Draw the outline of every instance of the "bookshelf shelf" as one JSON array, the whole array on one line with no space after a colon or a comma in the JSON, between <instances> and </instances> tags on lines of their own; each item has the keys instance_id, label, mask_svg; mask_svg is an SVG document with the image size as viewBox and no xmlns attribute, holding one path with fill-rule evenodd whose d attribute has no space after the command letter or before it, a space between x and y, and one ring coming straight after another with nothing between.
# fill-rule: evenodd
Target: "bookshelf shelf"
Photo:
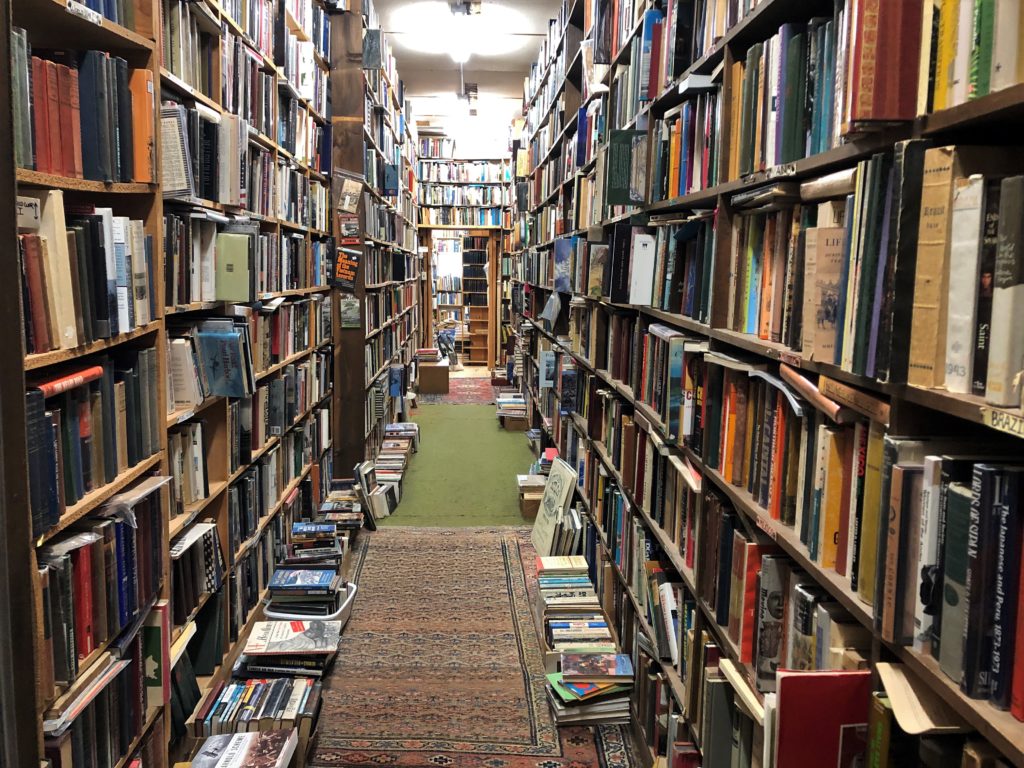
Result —
<instances>
[{"instance_id":1,"label":"bookshelf shelf","mask_svg":"<svg viewBox=\"0 0 1024 768\"><path fill-rule=\"evenodd\" d=\"M997 709L986 701L969 698L959 690L959 686L947 677L934 658L919 653L909 647L887 645L888 649L907 666L976 730L1017 765L1024 764L1024 735L1020 722L1007 711Z\"/></svg>"},{"instance_id":2,"label":"bookshelf shelf","mask_svg":"<svg viewBox=\"0 0 1024 768\"><path fill-rule=\"evenodd\" d=\"M32 31L39 30L54 47L65 47L75 49L97 49L118 52L129 55L146 54L154 50L155 45L152 40L103 17L96 22L86 18L91 13L87 10L79 16L79 9L85 9L84 5L71 0L19 0L12 4L14 24Z\"/></svg>"},{"instance_id":3,"label":"bookshelf shelf","mask_svg":"<svg viewBox=\"0 0 1024 768\"><path fill-rule=\"evenodd\" d=\"M130 743L126 755L119 760L112 768L124 768L129 765L132 760L136 755L136 751L157 722L163 718L163 708L149 708L147 716L140 732Z\"/></svg>"},{"instance_id":4,"label":"bookshelf shelf","mask_svg":"<svg viewBox=\"0 0 1024 768\"><path fill-rule=\"evenodd\" d=\"M191 407L177 409L166 417L166 428L170 428L181 424L197 416L207 409L215 404L223 404L223 398L216 396L212 396L205 399L203 402Z\"/></svg>"},{"instance_id":5,"label":"bookshelf shelf","mask_svg":"<svg viewBox=\"0 0 1024 768\"><path fill-rule=\"evenodd\" d=\"M148 335L161 329L163 324L161 320L156 320L129 332L109 339L101 339L86 345L68 349L63 349L42 353L25 355L24 367L26 371L39 369L64 363L105 350L111 349Z\"/></svg>"},{"instance_id":6,"label":"bookshelf shelf","mask_svg":"<svg viewBox=\"0 0 1024 768\"><path fill-rule=\"evenodd\" d=\"M209 96L196 89L161 66L160 70L161 86L169 88L202 104L218 113L222 112L221 106Z\"/></svg>"},{"instance_id":7,"label":"bookshelf shelf","mask_svg":"<svg viewBox=\"0 0 1024 768\"><path fill-rule=\"evenodd\" d=\"M161 454L157 453L121 473L111 482L87 494L75 505L68 507L57 524L42 534L36 544L41 544L51 539L58 534L99 507L105 502L151 470L156 468L160 465L162 458Z\"/></svg>"},{"instance_id":8,"label":"bookshelf shelf","mask_svg":"<svg viewBox=\"0 0 1024 768\"><path fill-rule=\"evenodd\" d=\"M57 189L73 192L85 192L111 194L152 194L157 186L147 183L130 183L106 182L66 177L22 168L18 168L16 172L17 182L21 185Z\"/></svg>"},{"instance_id":9,"label":"bookshelf shelf","mask_svg":"<svg viewBox=\"0 0 1024 768\"><path fill-rule=\"evenodd\" d=\"M227 481L218 481L209 483L209 493L206 497L186 506L183 513L171 519L169 527L169 536L172 540L199 517L228 487Z\"/></svg>"},{"instance_id":10,"label":"bookshelf shelf","mask_svg":"<svg viewBox=\"0 0 1024 768\"><path fill-rule=\"evenodd\" d=\"M256 371L256 380L259 381L267 378L282 370L289 365L297 362L310 354L314 351L312 347L310 347L293 354L263 371Z\"/></svg>"}]
</instances>

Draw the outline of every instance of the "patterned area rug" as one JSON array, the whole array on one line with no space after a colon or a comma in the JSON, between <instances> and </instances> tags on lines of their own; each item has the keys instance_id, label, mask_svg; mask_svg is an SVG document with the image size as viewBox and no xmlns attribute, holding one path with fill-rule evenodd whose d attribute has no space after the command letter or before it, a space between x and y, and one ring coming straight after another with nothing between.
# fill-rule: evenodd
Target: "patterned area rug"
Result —
<instances>
[{"instance_id":1,"label":"patterned area rug","mask_svg":"<svg viewBox=\"0 0 1024 768\"><path fill-rule=\"evenodd\" d=\"M449 378L449 394L430 394L418 395L419 404L491 404L495 402L494 388L491 384L490 377L467 377L463 378Z\"/></svg>"},{"instance_id":2,"label":"patterned area rug","mask_svg":"<svg viewBox=\"0 0 1024 768\"><path fill-rule=\"evenodd\" d=\"M534 559L527 532L511 528L440 529L436 528L383 528L366 537L354 570L359 592L353 615L343 635L336 667L326 682L317 740L309 762L315 766L397 766L401 768L632 768L625 729L617 726L559 728L554 725L544 693L544 668L530 609L524 564Z\"/></svg>"}]
</instances>

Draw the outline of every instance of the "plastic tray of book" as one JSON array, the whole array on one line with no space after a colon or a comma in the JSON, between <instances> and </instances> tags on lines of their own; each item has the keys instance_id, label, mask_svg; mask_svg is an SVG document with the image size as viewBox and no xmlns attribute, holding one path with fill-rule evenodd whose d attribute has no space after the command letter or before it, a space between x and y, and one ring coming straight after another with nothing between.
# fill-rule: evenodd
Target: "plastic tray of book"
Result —
<instances>
[{"instance_id":1,"label":"plastic tray of book","mask_svg":"<svg viewBox=\"0 0 1024 768\"><path fill-rule=\"evenodd\" d=\"M339 609L333 615L312 617L305 615L291 614L283 612L274 612L269 609L270 600L266 598L264 612L266 620L277 621L290 621L294 620L303 621L313 618L326 621L340 621L343 629L350 617L357 592L357 586L353 583L344 583L341 588L347 593Z\"/></svg>"}]
</instances>

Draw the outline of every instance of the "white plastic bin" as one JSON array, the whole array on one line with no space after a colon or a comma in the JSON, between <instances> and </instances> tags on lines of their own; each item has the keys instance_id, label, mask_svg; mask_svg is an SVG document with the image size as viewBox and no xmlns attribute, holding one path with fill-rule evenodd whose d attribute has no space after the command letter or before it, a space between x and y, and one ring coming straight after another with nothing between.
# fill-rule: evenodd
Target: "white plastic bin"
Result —
<instances>
[{"instance_id":1,"label":"white plastic bin","mask_svg":"<svg viewBox=\"0 0 1024 768\"><path fill-rule=\"evenodd\" d=\"M294 620L303 621L314 619L329 621L341 621L343 630L350 617L357 592L356 584L347 582L340 587L346 594L339 609L335 614L326 616L312 616L273 612L269 608L270 598L265 599L265 616L267 620L290 621Z\"/></svg>"}]
</instances>

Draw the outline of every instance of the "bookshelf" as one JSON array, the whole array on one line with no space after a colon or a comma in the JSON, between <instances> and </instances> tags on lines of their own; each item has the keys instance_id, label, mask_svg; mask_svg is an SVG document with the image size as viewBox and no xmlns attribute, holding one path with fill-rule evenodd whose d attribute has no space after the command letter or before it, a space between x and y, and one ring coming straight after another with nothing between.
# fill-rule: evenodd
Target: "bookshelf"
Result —
<instances>
[{"instance_id":1,"label":"bookshelf","mask_svg":"<svg viewBox=\"0 0 1024 768\"><path fill-rule=\"evenodd\" d=\"M513 321L519 337L522 386L544 446L554 446L582 475L576 501L595 529L587 556L598 563L598 591L620 637L642 636L632 650L657 670L658 687L638 691L634 707L645 762L665 753L647 719L660 690L671 693L670 712L685 730L675 737L714 749L699 719L705 686L724 680L734 701L763 733L767 686L742 635L734 634L732 612L715 599L729 584L721 554L739 538L758 555L800 570L819 603L854 630L867 668L896 662L1014 765L1024 765L1024 725L1009 712L965 693L943 661L886 624L894 606L871 592L892 577L864 557L885 558L874 536L889 499L864 506L837 526L838 553L806 530L808 520L780 511L775 489L752 484L750 456L729 454L718 417L730 407L733 386L754 398L742 407L773 407L779 392L794 396L803 413L791 425L825 424L826 443L904 435L923 436L926 455L950 452L935 435L955 435L966 444L986 445L997 463L1019 453L1021 409L944 387L940 365L927 385L908 379L915 274L912 260L898 289L908 311L889 316L886 334L852 320L837 330L836 350L810 347L799 325L820 324L821 297L808 310L786 303L789 277L802 267L805 232L830 226L821 203L849 198L855 207L883 197L894 149L914 168L909 139L931 138L932 145L1012 142L1009 125L1021 115L1020 84L934 110L928 90L905 76L894 113L832 114L816 101L820 122L794 126L769 118L748 123L742 99L759 99L759 56L779 55L772 37L796 31L827 35L814 14L830 17L832 9L768 0L730 16L698 18L696 35L656 58L649 82L639 80L644 36L662 34L650 3L625 4L622 17L608 19L608 3L569 0L553 20L524 92L525 134L514 147L516 181L510 243ZM643 568L647 544L677 595L686 648L677 658L665 658ZM753 235L768 244L764 226L784 234L775 253L795 254L796 267L772 261L782 294L752 283L743 259ZM655 285L615 282L615 265L637 267L636 233L651 236L652 259L641 263ZM994 149L976 161L965 152L960 175L1020 172ZM658 397L676 376L689 412L677 426ZM884 238L869 222L884 219L881 208L832 225ZM917 531L889 535L900 563L919 546ZM683 361L679 374L651 373L671 342ZM919 18L905 29L901 55L916 48ZM705 673L703 661L710 645L721 657L716 674ZM539 319L553 293L560 295L560 310L551 321ZM750 431L737 425L737 438L757 457ZM679 261L679 275L666 275L665 248ZM906 200L921 197L919 175L907 183ZM838 422L823 414L829 402L845 409ZM867 337L890 357L866 357ZM717 539L722 519L735 527L726 543ZM693 5L669 2L659 7L674 14ZM846 312L857 310L851 294L839 295ZM917 241L917 213L904 230ZM761 310L751 315L744 302L753 295ZM780 489L796 487L769 473ZM665 502L670 477L676 502Z\"/></svg>"},{"instance_id":2,"label":"bookshelf","mask_svg":"<svg viewBox=\"0 0 1024 768\"><path fill-rule=\"evenodd\" d=\"M493 366L502 360L501 337L502 253L503 235L509 224L507 209L511 201L511 166L506 158L456 158L456 142L446 136L420 136L417 172L420 206L419 230L421 242L431 253L432 320L435 328L454 325L456 330L456 348L465 364ZM448 290L458 283L458 290Z\"/></svg>"},{"instance_id":3,"label":"bookshelf","mask_svg":"<svg viewBox=\"0 0 1024 768\"><path fill-rule=\"evenodd\" d=\"M344 214L333 222L339 244L357 256L361 263L351 286L345 286L341 300L350 306L341 310L339 356L335 359L339 409L333 429L340 437L335 447L335 465L342 469L376 457L387 425L405 411L404 395L415 374L413 359L422 334L420 305L422 258L417 249L416 226L417 219L416 136L401 82L386 38L381 31L371 2L353 3L350 12L335 19L331 26L333 61L331 84L333 113L332 153L334 167L359 185L357 209L348 213L349 231L340 231Z\"/></svg>"},{"instance_id":4,"label":"bookshelf","mask_svg":"<svg viewBox=\"0 0 1024 768\"><path fill-rule=\"evenodd\" d=\"M14 178L20 199L38 202L39 221L22 217L19 243L25 253L67 229L68 251L54 253L79 271L67 295L54 283L37 293L30 274L17 336L30 403L38 402L51 426L29 419L29 444L40 445L39 425L61 436L58 497L35 485L29 493L36 531L20 537L37 576L30 591L33 621L33 685L19 688L19 698L34 691L32 729L32 749L18 750L19 758L62 755L91 728L101 734L101 759L120 766L139 756L163 764L186 754L191 742L180 730L194 706L178 700L177 682L141 685L143 637L155 664L177 680L189 657L202 699L216 681L227 679L253 623L261 617L262 589L285 544L290 521L318 502L332 473L329 435L334 347L331 292L327 285L330 248L328 215L329 47L327 8L317 0L264 2L243 10L236 4L128 1L95 10L89 5L24 0L13 7L18 65L31 66L27 51L58 66L56 84L71 70L79 78L66 97L55 90L49 108L66 100L74 111L46 123L22 123ZM56 580L70 562L79 600L101 603L103 560L84 566L70 535L117 530L140 554L124 571L139 584L119 597L121 614L96 619L91 633L69 614L54 614L54 595L72 595ZM239 374L249 389L219 395L200 382L191 358L206 323L233 316L233 338L247 340ZM113 741L99 711L88 707L65 727L59 719L77 695L90 689L98 669L117 671L102 687L104 697L125 697L137 680L143 698L124 705L134 713ZM186 605L179 564L206 546L219 563L217 579ZM94 78L108 78L103 87L120 93L115 119L95 135ZM77 626L78 659L43 634L43 610L52 626ZM105 295L80 269L97 270L104 257L107 250ZM129 534L113 514L134 506L140 525ZM264 493L241 513L239 494L254 482ZM58 158L49 142L59 121L62 145L77 151ZM251 424L276 406L257 445ZM74 403L83 443L67 436ZM237 280L216 272L217 260L231 261ZM24 115L26 91L16 89L14 113ZM80 374L54 391L47 383ZM70 306L72 325L59 324Z\"/></svg>"}]
</instances>

